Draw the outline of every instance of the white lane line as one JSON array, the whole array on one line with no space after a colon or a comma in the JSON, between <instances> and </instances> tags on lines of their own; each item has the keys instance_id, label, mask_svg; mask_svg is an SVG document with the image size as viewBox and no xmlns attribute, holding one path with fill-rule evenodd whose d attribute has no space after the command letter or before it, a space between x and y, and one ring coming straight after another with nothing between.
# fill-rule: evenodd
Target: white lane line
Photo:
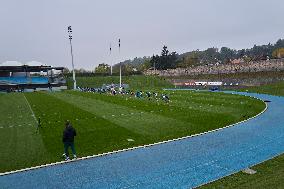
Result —
<instances>
[{"instance_id":1,"label":"white lane line","mask_svg":"<svg viewBox=\"0 0 284 189\"><path fill-rule=\"evenodd\" d=\"M209 167L216 168L224 169L228 171L232 171L232 170L226 167L224 167L218 164L218 161L224 160L229 158L230 157L235 157L242 154L250 151L257 148L261 148L263 144L259 145L257 145L250 148L246 150L245 150L230 154L229 156L223 157L220 159L214 159L210 161L191 167L177 171L173 171L165 174L167 175L171 175L173 176L182 172L188 172L189 170L193 171L197 168ZM146 182L140 182L134 185L137 186L142 184ZM264 143L267 144L268 144L274 141L275 140L269 140L269 142ZM150 180L154 181L152 180L156 180L160 177L159 176L154 178ZM126 188L132 188L135 186L133 185L134 186L123 187ZM233 174L238 172L240 171L233 171L235 172L231 174ZM206 183L199 186L205 185L208 184ZM228 176L224 176L220 178L223 178ZM214 181L221 179L219 178ZM277 138L283 138L281 137L283 136L279 137ZM198 185L197 187L193 187L195 188L199 187ZM209 183L211 183L210 181Z\"/></svg>"},{"instance_id":2,"label":"white lane line","mask_svg":"<svg viewBox=\"0 0 284 189\"><path fill-rule=\"evenodd\" d=\"M198 188L204 185L206 185L214 182L223 178L228 177L234 174L239 172L240 170L238 171L234 171L232 172L228 175L223 176L218 178L214 180L209 181L211 182L204 183L200 185L195 187L196 188ZM265 160L252 165L250 165L250 167L254 167L255 166L263 163L273 159L277 157L282 154L284 153L281 153L283 152L279 153L269 159L267 159ZM244 152L252 150L255 148L259 148L257 147L261 148L262 144L260 145L258 145L254 147L249 148L249 150L242 151L239 153L234 154L237 155L238 155ZM282 137L277 137L280 138ZM267 144L269 143L264 143ZM272 141L271 139L270 141ZM231 157L230 155L229 157Z\"/></svg>"},{"instance_id":3,"label":"white lane line","mask_svg":"<svg viewBox=\"0 0 284 189\"><path fill-rule=\"evenodd\" d=\"M26 97L24 93L23 95L30 110L33 116L32 116L34 119L37 125L37 123L38 123L35 115Z\"/></svg>"},{"instance_id":4,"label":"white lane line","mask_svg":"<svg viewBox=\"0 0 284 189\"><path fill-rule=\"evenodd\" d=\"M17 128L15 127L21 127L26 125L17 125L13 126L15 125L11 125L6 127L7 129L8 128L15 128L13 127ZM0 129L4 129L5 127L1 126L0 125ZM29 124L30 126L32 125L30 124Z\"/></svg>"}]
</instances>

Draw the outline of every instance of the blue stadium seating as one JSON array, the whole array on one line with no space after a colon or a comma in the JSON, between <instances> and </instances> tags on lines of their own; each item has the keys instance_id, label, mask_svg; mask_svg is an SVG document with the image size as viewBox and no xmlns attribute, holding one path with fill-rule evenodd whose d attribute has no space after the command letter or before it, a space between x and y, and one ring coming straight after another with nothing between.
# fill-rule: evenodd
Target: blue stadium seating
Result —
<instances>
[{"instance_id":1,"label":"blue stadium seating","mask_svg":"<svg viewBox=\"0 0 284 189\"><path fill-rule=\"evenodd\" d=\"M48 84L48 78L46 77L0 77L0 81L1 83L14 84Z\"/></svg>"},{"instance_id":2,"label":"blue stadium seating","mask_svg":"<svg viewBox=\"0 0 284 189\"><path fill-rule=\"evenodd\" d=\"M48 84L49 81L47 77L31 77L33 85L34 84Z\"/></svg>"}]
</instances>

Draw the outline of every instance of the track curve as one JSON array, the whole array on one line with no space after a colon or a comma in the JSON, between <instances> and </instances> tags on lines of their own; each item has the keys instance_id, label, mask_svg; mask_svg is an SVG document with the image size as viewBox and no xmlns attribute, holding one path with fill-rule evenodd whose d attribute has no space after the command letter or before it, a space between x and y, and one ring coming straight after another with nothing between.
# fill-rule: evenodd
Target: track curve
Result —
<instances>
[{"instance_id":1,"label":"track curve","mask_svg":"<svg viewBox=\"0 0 284 189\"><path fill-rule=\"evenodd\" d=\"M8 175L0 176L0 188L109 188L189 188L196 187L220 178L226 176L274 157L284 152L284 97L280 97L260 94L233 92L226 92L254 97L264 100L269 101L268 109L260 116L250 120L225 129L194 137L153 146L89 159L80 161L37 169Z\"/></svg>"}]
</instances>

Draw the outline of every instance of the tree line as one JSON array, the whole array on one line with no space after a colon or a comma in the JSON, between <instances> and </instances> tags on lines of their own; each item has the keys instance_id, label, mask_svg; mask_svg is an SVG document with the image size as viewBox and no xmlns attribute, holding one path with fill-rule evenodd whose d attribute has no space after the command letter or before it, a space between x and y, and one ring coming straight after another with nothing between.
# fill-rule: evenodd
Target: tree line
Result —
<instances>
[{"instance_id":1,"label":"tree line","mask_svg":"<svg viewBox=\"0 0 284 189\"><path fill-rule=\"evenodd\" d=\"M255 45L251 48L238 50L225 47L219 49L214 47L203 50L196 50L180 54L174 51L172 52L169 51L167 46L163 46L160 54L149 57L145 56L141 58L136 57L132 60L125 60L121 65L123 75L142 74L144 70L151 69L163 70L170 69L181 68L185 68L202 65L209 65L228 64L233 60L238 59L244 62L256 61L270 59L280 58L284 58L284 39L279 39L275 44L259 45L260 46ZM110 65L106 63L102 63L97 66L93 71L87 71L83 69L75 70L76 74L89 75L110 75ZM119 67L120 67L119 63L113 66L113 75L119 75ZM65 73L70 73L68 69Z\"/></svg>"}]
</instances>

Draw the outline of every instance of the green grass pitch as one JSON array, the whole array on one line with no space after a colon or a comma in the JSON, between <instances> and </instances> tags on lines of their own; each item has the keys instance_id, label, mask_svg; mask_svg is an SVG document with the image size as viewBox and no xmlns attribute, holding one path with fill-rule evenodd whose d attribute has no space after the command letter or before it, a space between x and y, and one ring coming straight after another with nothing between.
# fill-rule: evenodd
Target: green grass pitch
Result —
<instances>
[{"instance_id":1,"label":"green grass pitch","mask_svg":"<svg viewBox=\"0 0 284 189\"><path fill-rule=\"evenodd\" d=\"M132 98L128 96L112 96L104 94L99 94L85 93L70 91L47 93L42 92L10 94L0 94L0 101L1 105L0 114L0 147L1 151L0 156L0 172L4 172L53 162L62 161L61 156L63 152L62 135L65 120L70 120L77 131L77 135L75 143L79 157L96 154L167 140L199 133L211 130L229 125L256 115L263 110L265 106L263 102L258 100L242 96L207 92L199 92L183 91L167 92L172 100L168 104L162 101ZM36 133L36 128L37 124L36 119L41 116L42 128ZM132 139L135 141L129 141L126 139Z\"/></svg>"}]
</instances>

